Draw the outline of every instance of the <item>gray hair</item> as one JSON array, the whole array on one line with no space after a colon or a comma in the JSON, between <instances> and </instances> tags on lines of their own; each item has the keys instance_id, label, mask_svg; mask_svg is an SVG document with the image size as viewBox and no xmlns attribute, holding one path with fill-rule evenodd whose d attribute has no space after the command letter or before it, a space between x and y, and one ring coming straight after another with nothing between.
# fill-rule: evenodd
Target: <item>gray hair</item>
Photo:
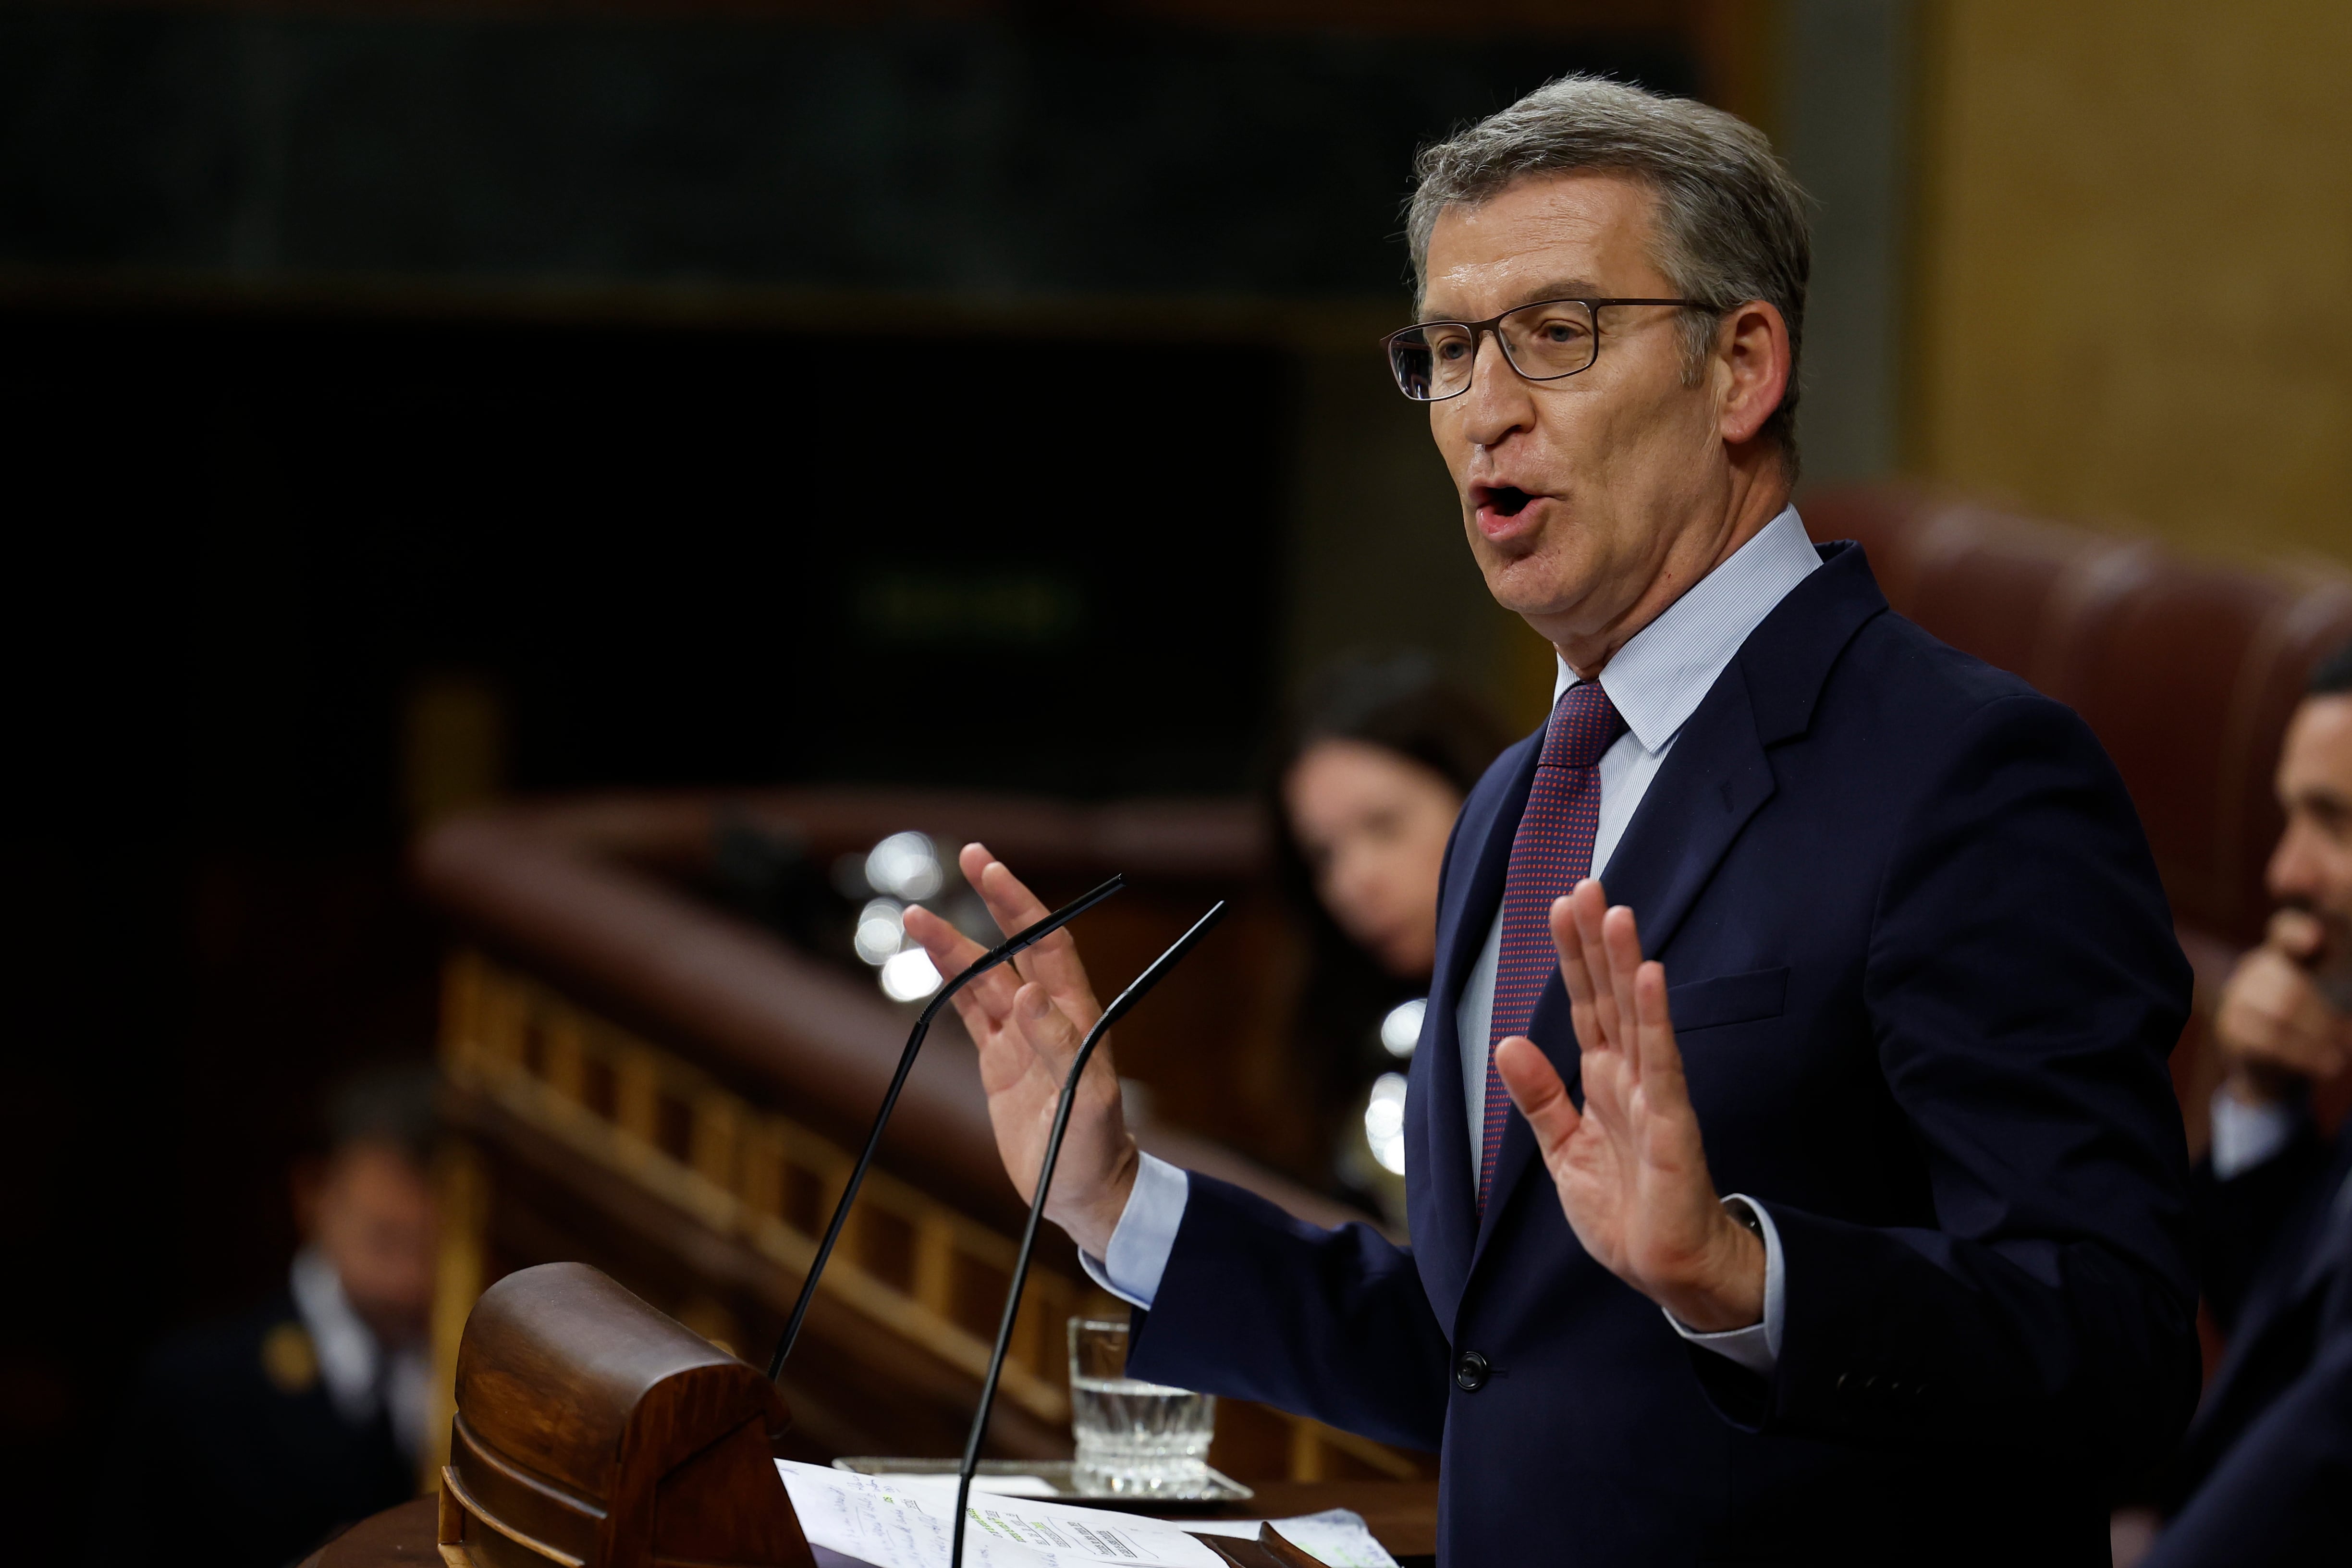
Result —
<instances>
[{"instance_id":1,"label":"gray hair","mask_svg":"<svg viewBox=\"0 0 2352 1568\"><path fill-rule=\"evenodd\" d=\"M1723 310L1754 299L1773 304L1786 320L1792 369L1781 403L1759 432L1778 442L1791 479L1798 469L1795 418L1800 389L1796 371L1810 268L1807 198L1761 132L1728 113L1705 105L1589 76L1569 76L1547 85L1419 155L1407 226L1417 296L1425 289L1428 248L1434 226L1445 208L1481 205L1523 176L1578 171L1622 174L1647 186L1657 198L1656 262L1675 292ZM1683 323L1686 378L1696 380L1713 345L1717 319L1686 311Z\"/></svg>"}]
</instances>

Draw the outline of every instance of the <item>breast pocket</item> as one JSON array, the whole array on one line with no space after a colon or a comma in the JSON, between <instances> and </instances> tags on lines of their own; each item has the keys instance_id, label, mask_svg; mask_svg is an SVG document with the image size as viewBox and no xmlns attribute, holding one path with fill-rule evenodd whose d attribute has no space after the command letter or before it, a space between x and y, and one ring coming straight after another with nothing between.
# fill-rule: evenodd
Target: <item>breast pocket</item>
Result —
<instances>
[{"instance_id":1,"label":"breast pocket","mask_svg":"<svg viewBox=\"0 0 2352 1568\"><path fill-rule=\"evenodd\" d=\"M1677 1037L1697 1030L1777 1017L1785 1008L1789 970L1786 966L1717 977L1668 987L1666 997L1671 1019Z\"/></svg>"}]
</instances>

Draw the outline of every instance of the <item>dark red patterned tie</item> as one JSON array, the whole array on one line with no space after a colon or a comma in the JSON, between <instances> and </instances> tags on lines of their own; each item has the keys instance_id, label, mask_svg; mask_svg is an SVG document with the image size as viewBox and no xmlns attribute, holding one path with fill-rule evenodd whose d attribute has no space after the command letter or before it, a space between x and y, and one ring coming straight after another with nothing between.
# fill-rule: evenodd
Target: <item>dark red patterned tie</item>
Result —
<instances>
[{"instance_id":1,"label":"dark red patterned tie","mask_svg":"<svg viewBox=\"0 0 2352 1568\"><path fill-rule=\"evenodd\" d=\"M1502 903L1502 931L1491 1015L1476 1206L1483 1216L1511 1104L1494 1065L1494 1047L1507 1037L1527 1033L1542 990L1559 966L1548 920L1552 904L1591 873L1601 793L1597 762L1627 727L1597 680L1579 682L1560 696L1550 719L1525 810L1512 845Z\"/></svg>"}]
</instances>

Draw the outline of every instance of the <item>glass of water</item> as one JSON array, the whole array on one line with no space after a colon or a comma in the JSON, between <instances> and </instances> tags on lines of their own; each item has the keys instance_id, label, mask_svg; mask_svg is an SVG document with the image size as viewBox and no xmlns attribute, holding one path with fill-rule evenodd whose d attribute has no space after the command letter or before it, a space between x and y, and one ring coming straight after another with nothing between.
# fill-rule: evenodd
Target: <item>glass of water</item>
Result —
<instances>
[{"instance_id":1,"label":"glass of water","mask_svg":"<svg viewBox=\"0 0 2352 1568\"><path fill-rule=\"evenodd\" d=\"M1067 1322L1076 1484L1097 1494L1195 1495L1207 1486L1207 1457L1213 1433L1215 1397L1128 1377L1129 1325L1127 1321L1073 1318Z\"/></svg>"}]
</instances>

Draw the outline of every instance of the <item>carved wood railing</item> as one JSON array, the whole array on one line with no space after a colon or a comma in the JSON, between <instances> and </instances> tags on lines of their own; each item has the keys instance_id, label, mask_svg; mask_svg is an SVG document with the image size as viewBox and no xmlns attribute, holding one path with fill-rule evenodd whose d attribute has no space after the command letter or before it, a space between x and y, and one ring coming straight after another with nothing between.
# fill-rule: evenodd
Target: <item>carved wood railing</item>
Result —
<instances>
[{"instance_id":1,"label":"carved wood railing","mask_svg":"<svg viewBox=\"0 0 2352 1568\"><path fill-rule=\"evenodd\" d=\"M746 1247L796 1280L803 1276L854 1161L850 1152L783 1116L749 1103L688 1063L586 1012L547 986L469 950L447 963L441 1061L450 1086L668 1205L702 1229ZM819 1290L976 1379L985 1372L998 1302L1013 1266L1014 1241L878 1169L870 1174ZM1067 1423L1069 1405L1059 1335L1072 1312L1124 1312L1114 1298L1055 1271L1034 1270L1027 1283L999 1395L1050 1425Z\"/></svg>"},{"instance_id":2,"label":"carved wood railing","mask_svg":"<svg viewBox=\"0 0 2352 1568\"><path fill-rule=\"evenodd\" d=\"M1174 1101L1197 1073L1233 1103L1226 1131L1286 1109L1262 1059L1283 950L1242 811L1192 806L1080 813L1022 803L808 795L576 803L458 822L420 848L421 880L460 929L446 973L441 1050L456 1139L440 1172L446 1230L435 1334L445 1388L467 1310L484 1285L510 1268L567 1257L591 1262L698 1331L756 1360L773 1341L902 1039L908 1014L867 987L685 891L719 818L751 812L799 836L821 858L909 825L975 832L1042 881L1094 879L1111 859L1138 884L1118 921L1090 918L1089 953L1108 975L1210 895L1234 897L1244 939L1167 986L1170 1006L1122 1026L1121 1061L1158 1062ZM818 1296L785 1384L807 1458L849 1452L946 1455L960 1445L1010 1268L1021 1205L997 1163L968 1041L950 1018L937 1028ZM1061 1324L1071 1313L1125 1310L1086 1279L1066 1241L1052 1236L1029 1282L991 1435L994 1452L1035 1459L1067 1454L1068 1402ZM1425 1475L1431 1461L1243 1402L1225 1401L1212 1461L1243 1479ZM1357 1215L1197 1135L1147 1122L1139 1135L1155 1152L1248 1186L1320 1224Z\"/></svg>"}]
</instances>

